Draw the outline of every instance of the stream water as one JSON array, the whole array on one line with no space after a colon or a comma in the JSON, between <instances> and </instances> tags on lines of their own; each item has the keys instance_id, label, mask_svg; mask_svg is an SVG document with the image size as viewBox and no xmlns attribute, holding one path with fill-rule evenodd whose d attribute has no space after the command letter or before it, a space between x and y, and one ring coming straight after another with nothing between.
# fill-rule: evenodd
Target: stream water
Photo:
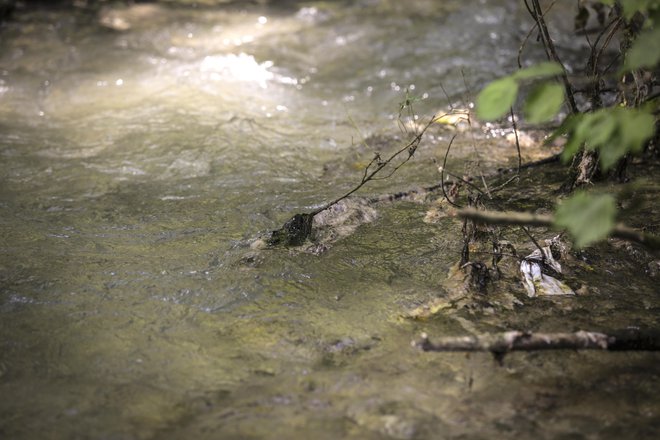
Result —
<instances>
[{"instance_id":1,"label":"stream water","mask_svg":"<svg viewBox=\"0 0 660 440\"><path fill-rule=\"evenodd\" d=\"M423 330L434 336L516 328L552 331L657 325L657 283L624 257L594 258L595 272L612 269L606 280L584 272L591 294L563 299L527 299L520 287L516 306L454 311L423 322L404 319L405 312L445 293L441 284L460 255L460 223L447 217L432 225L422 221L429 206L408 202L378 205L378 218L338 240L321 256L282 248L256 251L248 247L250 239L279 226L295 212L308 211L352 188L375 151L360 144L365 137L405 137L395 123L406 89L420 98L415 109L423 116L447 107L447 96L456 103L499 74L510 72L529 23L523 6L511 1L363 1L216 8L89 6L79 1L75 7L29 2L0 25L0 429L0 438L195 439L566 438L655 438L660 432L660 363L654 354L577 352L514 354L499 367L489 355L424 354L409 345ZM375 195L437 182L437 161L442 159L452 132L434 127L413 160L390 179L369 184L360 194ZM506 164L516 151L509 142L481 137L483 166ZM450 163L460 172L465 160L474 160L473 136L459 136ZM567 32L557 39L568 46L572 37Z\"/></svg>"}]
</instances>

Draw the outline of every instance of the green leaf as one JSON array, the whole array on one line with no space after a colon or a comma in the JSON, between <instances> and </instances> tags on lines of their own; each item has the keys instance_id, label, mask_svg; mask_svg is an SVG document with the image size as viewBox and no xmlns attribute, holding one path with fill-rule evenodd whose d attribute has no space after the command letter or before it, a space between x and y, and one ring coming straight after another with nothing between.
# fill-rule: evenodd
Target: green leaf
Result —
<instances>
[{"instance_id":1,"label":"green leaf","mask_svg":"<svg viewBox=\"0 0 660 440\"><path fill-rule=\"evenodd\" d=\"M558 63L554 62L544 62L519 70L511 75L516 81L532 79L548 77L558 75L563 72L562 67Z\"/></svg>"},{"instance_id":2,"label":"green leaf","mask_svg":"<svg viewBox=\"0 0 660 440\"><path fill-rule=\"evenodd\" d=\"M567 229L574 239L575 245L580 248L607 237L615 226L616 206L614 197L608 194L600 195L590 195L584 192L576 192L573 196L565 200L556 210L554 223L557 227Z\"/></svg>"},{"instance_id":3,"label":"green leaf","mask_svg":"<svg viewBox=\"0 0 660 440\"><path fill-rule=\"evenodd\" d=\"M626 54L626 58L624 66L624 70L631 70L644 67L655 67L660 61L660 52L658 43L660 40L660 28L659 28L641 33L632 46Z\"/></svg>"},{"instance_id":4,"label":"green leaf","mask_svg":"<svg viewBox=\"0 0 660 440\"><path fill-rule=\"evenodd\" d=\"M578 117L573 116L559 128L568 134L567 142L562 153L562 160L565 162L578 152L583 143L588 150L598 150L602 169L606 171L627 153L636 153L642 151L647 140L654 135L655 127L655 117L647 111L637 109L617 107L602 109L592 113L584 114Z\"/></svg>"},{"instance_id":5,"label":"green leaf","mask_svg":"<svg viewBox=\"0 0 660 440\"><path fill-rule=\"evenodd\" d=\"M600 146L607 142L610 139L617 128L617 120L612 112L607 109L606 110L588 114L581 123L577 126L576 130L589 145L592 149Z\"/></svg>"},{"instance_id":6,"label":"green leaf","mask_svg":"<svg viewBox=\"0 0 660 440\"><path fill-rule=\"evenodd\" d=\"M584 141L574 136L570 137L565 145L563 150L561 154L561 161L565 164L569 162L578 152Z\"/></svg>"},{"instance_id":7,"label":"green leaf","mask_svg":"<svg viewBox=\"0 0 660 440\"><path fill-rule=\"evenodd\" d=\"M646 13L649 7L653 4L655 0L621 0L623 8L624 15L626 20L630 20L634 16L636 12Z\"/></svg>"},{"instance_id":8,"label":"green leaf","mask_svg":"<svg viewBox=\"0 0 660 440\"><path fill-rule=\"evenodd\" d=\"M617 136L612 137L608 143L601 146L599 150L600 152L599 156L600 160L601 168L606 171L616 164L628 151L627 147L623 142L618 142L619 136L617 132Z\"/></svg>"},{"instance_id":9,"label":"green leaf","mask_svg":"<svg viewBox=\"0 0 660 440\"><path fill-rule=\"evenodd\" d=\"M627 153L636 153L642 151L647 140L653 136L655 129L655 120L654 116L642 110L626 108L601 109L600 114L607 114L609 120L607 129L603 128L604 124L592 126L591 131L587 136L589 140L600 150L600 158L602 169L607 170Z\"/></svg>"},{"instance_id":10,"label":"green leaf","mask_svg":"<svg viewBox=\"0 0 660 440\"><path fill-rule=\"evenodd\" d=\"M612 111L616 118L617 125L617 131L604 142L600 147L600 158L602 169L607 170L612 166L627 153L638 153L642 151L647 140L653 136L655 129L655 119L653 115L640 110L624 108L619 108Z\"/></svg>"},{"instance_id":11,"label":"green leaf","mask_svg":"<svg viewBox=\"0 0 660 440\"><path fill-rule=\"evenodd\" d=\"M542 83L534 88L527 98L525 109L526 118L529 123L535 124L549 121L559 112L564 100L564 94L562 85L552 83Z\"/></svg>"},{"instance_id":12,"label":"green leaf","mask_svg":"<svg viewBox=\"0 0 660 440\"><path fill-rule=\"evenodd\" d=\"M620 123L621 127L620 135L621 143L628 146L628 149L632 152L641 152L647 140L651 138L655 131L655 119L653 115L644 111L628 109L621 109Z\"/></svg>"},{"instance_id":13,"label":"green leaf","mask_svg":"<svg viewBox=\"0 0 660 440\"><path fill-rule=\"evenodd\" d=\"M651 9L658 6L658 0L621 0L622 5L625 19L629 20L633 17L636 12L639 12L645 14ZM610 6L614 6L616 2L613 0L600 0L600 3Z\"/></svg>"},{"instance_id":14,"label":"green leaf","mask_svg":"<svg viewBox=\"0 0 660 440\"><path fill-rule=\"evenodd\" d=\"M565 135L571 132L579 121L583 114L574 114L566 117L558 127L548 136L544 142L545 145L548 145L555 141L559 136Z\"/></svg>"},{"instance_id":15,"label":"green leaf","mask_svg":"<svg viewBox=\"0 0 660 440\"><path fill-rule=\"evenodd\" d=\"M583 114L576 114L572 115L569 115L555 131L546 139L545 143L551 143L560 136L564 135L568 135L567 142L561 154L561 159L563 163L566 163L578 152L583 141L575 136L574 132L576 127L582 120L586 116Z\"/></svg>"},{"instance_id":16,"label":"green leaf","mask_svg":"<svg viewBox=\"0 0 660 440\"><path fill-rule=\"evenodd\" d=\"M516 99L518 92L518 84L510 75L496 80L487 85L479 94L476 101L476 113L478 118L482 120L494 120L499 118L506 114L513 105Z\"/></svg>"}]
</instances>

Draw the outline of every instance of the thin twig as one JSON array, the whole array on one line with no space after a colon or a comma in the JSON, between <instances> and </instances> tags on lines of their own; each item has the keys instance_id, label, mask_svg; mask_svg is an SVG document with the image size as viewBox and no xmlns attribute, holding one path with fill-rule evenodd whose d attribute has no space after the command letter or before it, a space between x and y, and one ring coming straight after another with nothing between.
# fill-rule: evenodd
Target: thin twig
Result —
<instances>
[{"instance_id":1,"label":"thin twig","mask_svg":"<svg viewBox=\"0 0 660 440\"><path fill-rule=\"evenodd\" d=\"M541 257L543 262L545 262L545 255L542 247L531 233L527 227L522 225L520 227L523 232L528 236L535 246L541 253Z\"/></svg>"},{"instance_id":2,"label":"thin twig","mask_svg":"<svg viewBox=\"0 0 660 440\"><path fill-rule=\"evenodd\" d=\"M369 173L365 173L360 182L352 189L346 193L332 201L309 213L312 217L327 209L356 192L369 181L374 180L375 176L401 154L407 151L409 155L403 162L404 163L410 160L422 139L423 135L435 120L435 116L433 116L417 135L402 148L396 151L385 160L376 162L377 166ZM367 169L374 163L375 157L370 163ZM401 166L400 164L396 169Z\"/></svg>"},{"instance_id":3,"label":"thin twig","mask_svg":"<svg viewBox=\"0 0 660 440\"><path fill-rule=\"evenodd\" d=\"M472 139L472 146L474 150L475 154L477 158L476 166L480 176L486 193L487 193L488 197L492 199L487 182L484 175L483 171L481 168L481 157L479 152L476 146L476 139L473 128L470 114L468 111L467 118L468 124L470 128L470 135ZM471 98L472 94L469 86L467 83L466 77L463 69L461 69L461 73L464 85L467 93L468 98L467 102L471 102Z\"/></svg>"},{"instance_id":4,"label":"thin twig","mask_svg":"<svg viewBox=\"0 0 660 440\"><path fill-rule=\"evenodd\" d=\"M615 34L618 30L623 22L623 18L619 17L610 22L599 34L594 45L591 49L591 53L585 70L590 73L590 98L592 105L592 109L600 108L602 106L601 93L601 83L602 75L605 71L601 73L598 68L601 56L610 43ZM598 44L605 35L605 40L598 49Z\"/></svg>"},{"instance_id":5,"label":"thin twig","mask_svg":"<svg viewBox=\"0 0 660 440\"><path fill-rule=\"evenodd\" d=\"M517 174L508 179L503 183L491 189L491 193L496 193L502 190L507 187L510 183L520 178L519 174Z\"/></svg>"},{"instance_id":6,"label":"thin twig","mask_svg":"<svg viewBox=\"0 0 660 440\"><path fill-rule=\"evenodd\" d=\"M521 60L523 51L526 46L527 42L529 39L534 30L537 28L537 24L535 23L530 29L524 38L523 41L519 47L518 52L517 60L518 68L522 68L522 64Z\"/></svg>"},{"instance_id":7,"label":"thin twig","mask_svg":"<svg viewBox=\"0 0 660 440\"><path fill-rule=\"evenodd\" d=\"M525 36L522 43L518 49L518 67L522 69L522 64L520 61L524 47L527 45L527 42L532 35L532 32L539 26L538 21L534 20L535 22L533 26L529 30ZM554 0L543 12L542 16L544 17L550 11L557 1L558 0ZM528 13L534 18L534 13L529 5L526 0L524 2Z\"/></svg>"},{"instance_id":8,"label":"thin twig","mask_svg":"<svg viewBox=\"0 0 660 440\"><path fill-rule=\"evenodd\" d=\"M454 106L452 105L451 100L449 96L442 83L439 84L439 85L445 96L446 97L448 106L452 112L454 110Z\"/></svg>"},{"instance_id":9,"label":"thin twig","mask_svg":"<svg viewBox=\"0 0 660 440\"><path fill-rule=\"evenodd\" d=\"M544 165L550 163L558 162L562 154L558 153L540 160L529 162L522 164L521 169L526 169ZM511 168L503 168L497 170L497 174L500 175L511 173L517 169Z\"/></svg>"},{"instance_id":10,"label":"thin twig","mask_svg":"<svg viewBox=\"0 0 660 440\"><path fill-rule=\"evenodd\" d=\"M598 62L604 50L608 47L610 42L614 35L621 25L623 21L622 17L618 17L612 20L601 32L598 36L595 42L594 48L592 50L592 57L590 57L590 62L592 70L592 74L596 75L597 71ZM601 46L599 51L595 53L595 48L597 47L600 40L605 33L609 28L609 31L606 36L605 41Z\"/></svg>"},{"instance_id":11,"label":"thin twig","mask_svg":"<svg viewBox=\"0 0 660 440\"><path fill-rule=\"evenodd\" d=\"M441 170L441 186L443 194L446 200L453 206L457 208L461 208L461 206L457 204L449 198L446 192L443 182L444 182L444 176L446 165L447 159L452 145L454 140L457 135L455 133L451 139L448 146L444 157L443 164Z\"/></svg>"},{"instance_id":12,"label":"thin twig","mask_svg":"<svg viewBox=\"0 0 660 440\"><path fill-rule=\"evenodd\" d=\"M454 178L468 186L472 188L478 192L482 195L486 196L487 195L484 191L469 180L461 177L444 169L444 167L443 166L444 173Z\"/></svg>"},{"instance_id":13,"label":"thin twig","mask_svg":"<svg viewBox=\"0 0 660 440\"><path fill-rule=\"evenodd\" d=\"M518 133L515 117L513 110L513 106L510 109L511 119L515 137L515 144L517 149L518 161L518 168L517 173L519 176L522 163L521 152Z\"/></svg>"},{"instance_id":14,"label":"thin twig","mask_svg":"<svg viewBox=\"0 0 660 440\"><path fill-rule=\"evenodd\" d=\"M523 40L520 46L518 51L517 62L519 68L522 68L521 58L523 49L526 45L529 38L533 32L538 26L538 22L535 23L530 29ZM542 15L543 17L553 7L557 0L554 0L545 10ZM531 9L526 0L524 2L524 3L529 13L534 17L534 14Z\"/></svg>"},{"instance_id":15,"label":"thin twig","mask_svg":"<svg viewBox=\"0 0 660 440\"><path fill-rule=\"evenodd\" d=\"M564 86L567 99L569 104L570 113L578 113L578 108L572 91L572 87L568 78L566 69L564 65L557 54L555 46L550 36L544 17L544 14L548 11L542 12L542 11L538 0L531 0L532 4L531 11L526 0L525 3L537 24L539 28L541 37L548 59L557 63L561 66L562 70L561 78ZM551 6L555 3L553 2Z\"/></svg>"}]
</instances>

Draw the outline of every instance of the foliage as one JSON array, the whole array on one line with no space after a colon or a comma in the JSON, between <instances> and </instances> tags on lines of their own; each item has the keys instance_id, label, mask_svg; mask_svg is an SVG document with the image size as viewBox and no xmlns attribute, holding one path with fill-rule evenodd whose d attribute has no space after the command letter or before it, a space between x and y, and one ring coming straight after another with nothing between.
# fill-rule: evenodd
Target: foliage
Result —
<instances>
[{"instance_id":1,"label":"foliage","mask_svg":"<svg viewBox=\"0 0 660 440\"><path fill-rule=\"evenodd\" d=\"M518 95L520 83L525 81L543 78L560 74L563 70L558 63L546 62L520 70L510 75L497 79L485 87L477 97L477 117L483 120L496 120L508 113L515 102ZM542 110L545 105L541 101L542 97L539 93L547 95L552 94L550 98L552 102L557 103L557 90L551 87L536 93L536 97L528 107L527 111L541 122L554 117L559 108L552 108L553 112L547 117L549 109ZM559 89L561 100L563 102L563 92Z\"/></svg>"},{"instance_id":2,"label":"foliage","mask_svg":"<svg viewBox=\"0 0 660 440\"><path fill-rule=\"evenodd\" d=\"M529 123L535 124L549 121L559 112L564 101L564 93L563 88L560 84L544 82L538 85L533 89L529 95L524 108L524 113L526 118Z\"/></svg>"},{"instance_id":3,"label":"foliage","mask_svg":"<svg viewBox=\"0 0 660 440\"><path fill-rule=\"evenodd\" d=\"M660 62L660 50L658 50L658 43L660 40L660 28L643 33L643 34L639 36L627 54L624 70L632 70L645 67L652 67L656 65Z\"/></svg>"},{"instance_id":4,"label":"foliage","mask_svg":"<svg viewBox=\"0 0 660 440\"><path fill-rule=\"evenodd\" d=\"M615 225L616 206L614 197L608 194L596 195L590 195L580 190L558 206L555 216L555 225L560 228L565 228L573 236L576 247L583 247L607 237Z\"/></svg>"},{"instance_id":5,"label":"foliage","mask_svg":"<svg viewBox=\"0 0 660 440\"><path fill-rule=\"evenodd\" d=\"M477 98L477 117L483 120L494 120L499 118L509 111L515 102L518 92L518 84L510 75L496 80L492 82L481 91Z\"/></svg>"},{"instance_id":6,"label":"foliage","mask_svg":"<svg viewBox=\"0 0 660 440\"><path fill-rule=\"evenodd\" d=\"M624 16L626 20L632 19L635 14L639 13L647 15L652 19L657 18L657 13L660 8L660 2L657 0L601 0L600 2L609 6L614 6L618 1L622 7Z\"/></svg>"},{"instance_id":7,"label":"foliage","mask_svg":"<svg viewBox=\"0 0 660 440\"><path fill-rule=\"evenodd\" d=\"M648 110L618 107L601 109L594 112L575 115L569 117L560 129L569 136L561 158L566 162L572 158L583 145L589 150L599 149L602 170L607 170L614 165L627 153L638 153L642 151L645 144L653 135L655 127L655 118Z\"/></svg>"},{"instance_id":8,"label":"foliage","mask_svg":"<svg viewBox=\"0 0 660 440\"><path fill-rule=\"evenodd\" d=\"M636 15L643 15L645 18L645 27L635 41L633 45L627 53L623 71L629 71L640 68L651 68L657 65L660 60L660 50L658 50L658 41L660 41L660 29L654 28L660 21L660 0L619 0L623 11L624 18L629 21L634 19ZM602 3L612 6L616 3L615 0L602 0Z\"/></svg>"},{"instance_id":9,"label":"foliage","mask_svg":"<svg viewBox=\"0 0 660 440\"><path fill-rule=\"evenodd\" d=\"M657 100L638 108L628 107L624 97L624 104L603 108L593 107L590 112L569 114L549 139L566 136L566 142L562 157L563 161L567 162L583 149L597 152L601 169L607 171L628 154L640 153L656 129ZM558 116L564 103L565 94L571 93L568 78L560 62L544 62L518 71L498 79L487 85L476 98L476 116L483 120L495 120L504 117L516 103L522 86L530 82L532 86L523 103L523 114L528 122L535 124L547 122ZM660 0L601 0L603 4L615 7L615 11L621 13L620 22L632 29L640 23L639 33L628 50L624 49L622 67L618 74L622 78L625 74L639 75L639 69L654 69L660 62L660 51L657 46L660 39L660 27L655 28L660 22ZM558 206L556 213L556 225L567 229L573 236L577 246L585 246L606 237L614 226L616 207L613 197L608 195L593 196L583 192L578 192ZM594 69L595 83L600 81L600 74ZM551 47L548 56L558 61ZM546 26L541 17L537 23L539 27ZM555 78L561 75L564 82L563 86Z\"/></svg>"}]
</instances>

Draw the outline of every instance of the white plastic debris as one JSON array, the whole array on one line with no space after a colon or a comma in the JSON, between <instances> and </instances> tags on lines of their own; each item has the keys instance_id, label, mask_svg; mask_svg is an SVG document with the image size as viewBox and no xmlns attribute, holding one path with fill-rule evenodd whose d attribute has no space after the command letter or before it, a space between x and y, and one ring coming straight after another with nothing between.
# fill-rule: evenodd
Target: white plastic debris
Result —
<instances>
[{"instance_id":1,"label":"white plastic debris","mask_svg":"<svg viewBox=\"0 0 660 440\"><path fill-rule=\"evenodd\" d=\"M562 272L561 264L555 260L552 254L551 247L553 240L546 246L541 249L537 249L522 260L520 265L520 269L523 279L523 284L529 297L534 297L544 295L575 295L574 291L564 283L549 275L543 272L543 264L548 266L558 273Z\"/></svg>"}]
</instances>

